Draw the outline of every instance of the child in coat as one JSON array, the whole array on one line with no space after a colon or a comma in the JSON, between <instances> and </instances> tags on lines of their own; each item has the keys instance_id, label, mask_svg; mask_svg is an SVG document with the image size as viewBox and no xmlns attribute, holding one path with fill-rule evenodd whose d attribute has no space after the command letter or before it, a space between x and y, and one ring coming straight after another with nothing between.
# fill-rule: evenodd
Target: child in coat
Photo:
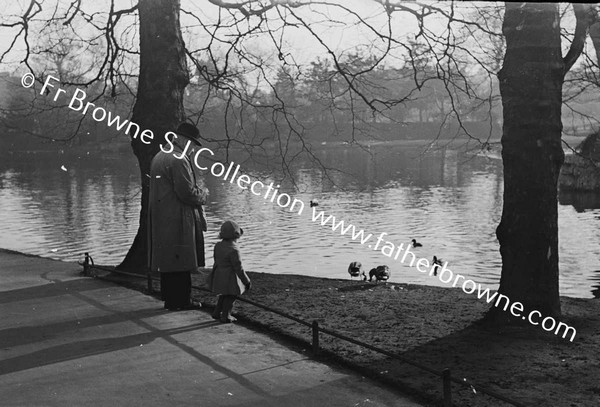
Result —
<instances>
[{"instance_id":1,"label":"child in coat","mask_svg":"<svg viewBox=\"0 0 600 407\"><path fill-rule=\"evenodd\" d=\"M244 230L232 221L226 221L221 226L219 237L223 240L217 243L214 248L214 262L212 274L211 289L213 293L219 294L216 307L212 315L213 318L225 323L232 322L236 320L231 314L235 300L237 295L240 295L251 288L251 282L247 274L243 269L239 251L236 244L237 239L242 236Z\"/></svg>"}]
</instances>

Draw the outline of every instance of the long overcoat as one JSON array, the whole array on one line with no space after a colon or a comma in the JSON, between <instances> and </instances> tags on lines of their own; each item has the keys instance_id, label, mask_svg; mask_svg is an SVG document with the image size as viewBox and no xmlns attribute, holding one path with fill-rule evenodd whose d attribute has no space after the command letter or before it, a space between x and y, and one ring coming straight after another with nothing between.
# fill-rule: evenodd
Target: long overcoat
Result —
<instances>
[{"instance_id":1,"label":"long overcoat","mask_svg":"<svg viewBox=\"0 0 600 407\"><path fill-rule=\"evenodd\" d=\"M245 291L245 287L250 281L249 277L243 269L239 251L234 241L230 240L224 240L215 244L214 251L214 261L211 279L211 289L213 293L225 295L241 295Z\"/></svg>"},{"instance_id":2,"label":"long overcoat","mask_svg":"<svg viewBox=\"0 0 600 407\"><path fill-rule=\"evenodd\" d=\"M148 220L149 248L149 266L152 271L159 272L192 271L198 267L196 243L196 217L201 206L206 203L206 191L197 185L191 161L186 155L181 158L181 148L175 144L173 152L168 154L160 150L152 160L150 175L149 210Z\"/></svg>"}]
</instances>

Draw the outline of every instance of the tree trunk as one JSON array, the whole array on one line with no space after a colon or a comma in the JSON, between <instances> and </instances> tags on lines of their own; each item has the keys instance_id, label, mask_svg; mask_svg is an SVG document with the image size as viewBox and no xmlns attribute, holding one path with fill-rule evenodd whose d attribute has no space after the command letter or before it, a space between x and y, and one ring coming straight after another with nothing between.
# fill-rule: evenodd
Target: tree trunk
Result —
<instances>
[{"instance_id":1,"label":"tree trunk","mask_svg":"<svg viewBox=\"0 0 600 407\"><path fill-rule=\"evenodd\" d=\"M141 130L147 129L153 132L154 138L151 144L144 144L139 136L131 141L132 149L138 160L140 170L142 191L139 229L132 245L123 261L117 268L135 271L144 271L147 266L148 245L147 238L147 222L150 164L152 159L157 152L166 132L175 130L178 124L184 118L183 99L183 92L189 81L184 46L180 26L180 0L139 0L140 71L136 102L131 120L139 125Z\"/></svg>"},{"instance_id":2,"label":"tree trunk","mask_svg":"<svg viewBox=\"0 0 600 407\"><path fill-rule=\"evenodd\" d=\"M509 297L512 302L520 301L525 307L524 315L533 310L538 310L545 316L560 316L558 269L558 234L557 181L564 158L561 142L561 121L562 87L564 79L564 63L561 55L560 22L557 4L545 3L506 3L503 31L506 39L506 52L502 69L499 73L500 89L503 105L504 122L502 140L502 153L504 173L504 201L501 221L496 231L503 263L499 292ZM498 321L513 317L508 313L493 307L488 314L489 318Z\"/></svg>"}]
</instances>

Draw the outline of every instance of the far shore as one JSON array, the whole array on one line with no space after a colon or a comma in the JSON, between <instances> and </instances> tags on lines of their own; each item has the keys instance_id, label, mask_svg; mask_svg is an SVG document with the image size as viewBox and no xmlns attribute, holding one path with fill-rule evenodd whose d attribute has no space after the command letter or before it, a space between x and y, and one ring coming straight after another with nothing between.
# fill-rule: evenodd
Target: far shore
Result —
<instances>
[{"instance_id":1,"label":"far shore","mask_svg":"<svg viewBox=\"0 0 600 407\"><path fill-rule=\"evenodd\" d=\"M381 146L405 146L410 147L464 149L468 146L469 151L477 153L477 146L482 149L485 143L485 152L493 154L498 153L501 149L501 139L497 137L488 140L484 137L479 141L462 135L453 138L449 137L438 138L434 137L424 138L405 138L392 140L360 139L352 141L331 139L327 140L311 139L307 140L307 145L314 150L337 148L357 148L368 149ZM133 155L129 142L98 142L94 144L89 144L72 146L62 145L58 142L49 144L50 148L44 148L40 147L27 149L17 149L6 146L2 147L3 156L22 155L39 155L54 154L77 155L84 157L88 154L102 152L103 156L111 158L111 154L121 154L129 152ZM576 148L584 139L587 135L569 135L563 134L562 139L564 141L563 148L566 154L572 154L572 149ZM267 142L264 146L268 146Z\"/></svg>"},{"instance_id":2,"label":"far shore","mask_svg":"<svg viewBox=\"0 0 600 407\"><path fill-rule=\"evenodd\" d=\"M313 139L307 140L307 144L314 149L338 147L364 147L386 145L425 146L429 144L455 145L458 146L462 145L470 140L467 136L463 136L452 138L405 138L392 140L360 139L350 142L343 140L325 140ZM24 149L4 148L3 150L11 154L84 154L89 151L96 151L100 149L104 152L109 152L120 153L124 151L132 151L128 142L121 142L112 144L100 142L87 144L70 146L61 144L58 142L48 144L49 148L36 148ZM489 140L490 143L500 143L499 139ZM268 142L264 145L267 146Z\"/></svg>"}]
</instances>

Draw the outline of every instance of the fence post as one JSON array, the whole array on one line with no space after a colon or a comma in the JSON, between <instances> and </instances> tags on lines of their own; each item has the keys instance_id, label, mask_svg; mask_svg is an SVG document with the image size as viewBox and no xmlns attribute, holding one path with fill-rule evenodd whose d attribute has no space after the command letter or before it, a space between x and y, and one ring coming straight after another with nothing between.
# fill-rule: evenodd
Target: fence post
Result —
<instances>
[{"instance_id":1,"label":"fence post","mask_svg":"<svg viewBox=\"0 0 600 407\"><path fill-rule=\"evenodd\" d=\"M85 276L89 276L89 269L90 261L89 253L85 251L84 256L83 269L83 273Z\"/></svg>"},{"instance_id":2,"label":"fence post","mask_svg":"<svg viewBox=\"0 0 600 407\"><path fill-rule=\"evenodd\" d=\"M312 347L313 353L315 356L319 354L319 330L318 321L314 320L312 323Z\"/></svg>"},{"instance_id":3,"label":"fence post","mask_svg":"<svg viewBox=\"0 0 600 407\"><path fill-rule=\"evenodd\" d=\"M443 406L446 407L452 407L451 394L451 378L450 369L446 368L445 368L442 373L443 385L443 401L444 399Z\"/></svg>"},{"instance_id":4,"label":"fence post","mask_svg":"<svg viewBox=\"0 0 600 407\"><path fill-rule=\"evenodd\" d=\"M151 273L149 270L147 273L147 288L148 292L152 294L153 292L153 287Z\"/></svg>"}]
</instances>

